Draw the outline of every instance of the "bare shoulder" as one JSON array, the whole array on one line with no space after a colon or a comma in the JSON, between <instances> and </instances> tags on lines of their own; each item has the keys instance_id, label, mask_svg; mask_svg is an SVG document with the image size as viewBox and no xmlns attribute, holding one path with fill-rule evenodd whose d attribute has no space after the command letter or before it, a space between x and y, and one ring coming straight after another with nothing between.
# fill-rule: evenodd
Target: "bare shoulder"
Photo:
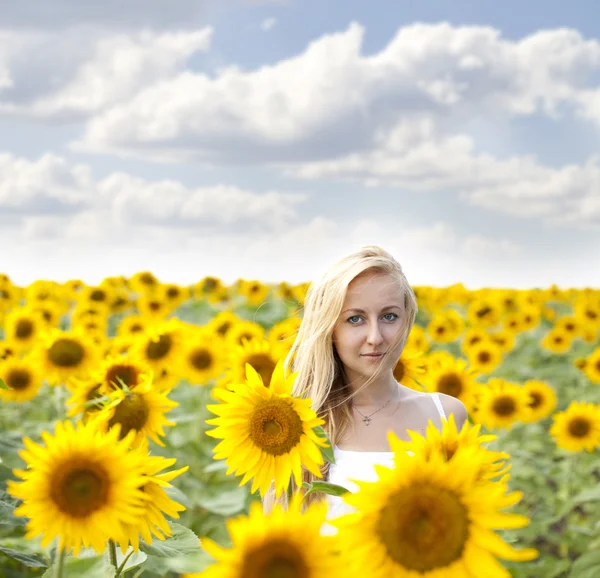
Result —
<instances>
[{"instance_id":1,"label":"bare shoulder","mask_svg":"<svg viewBox=\"0 0 600 578\"><path fill-rule=\"evenodd\" d=\"M442 393L439 393L440 400L447 416L453 414L457 429L460 430L465 422L468 418L468 413L466 407L462 401L450 395Z\"/></svg>"}]
</instances>

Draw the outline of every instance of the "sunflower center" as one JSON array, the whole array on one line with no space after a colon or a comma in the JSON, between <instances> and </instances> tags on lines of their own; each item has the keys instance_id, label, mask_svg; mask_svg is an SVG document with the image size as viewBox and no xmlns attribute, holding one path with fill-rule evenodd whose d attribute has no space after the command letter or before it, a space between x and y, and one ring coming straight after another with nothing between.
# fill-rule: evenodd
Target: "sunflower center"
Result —
<instances>
[{"instance_id":1,"label":"sunflower center","mask_svg":"<svg viewBox=\"0 0 600 578\"><path fill-rule=\"evenodd\" d=\"M105 301L107 297L106 292L100 289L96 289L91 292L89 296L90 300L94 301L101 302Z\"/></svg>"},{"instance_id":2,"label":"sunflower center","mask_svg":"<svg viewBox=\"0 0 600 578\"><path fill-rule=\"evenodd\" d=\"M139 324L132 324L129 329L130 333L135 333L140 332L143 330L143 326Z\"/></svg>"},{"instance_id":3,"label":"sunflower center","mask_svg":"<svg viewBox=\"0 0 600 578\"><path fill-rule=\"evenodd\" d=\"M149 342L146 351L147 356L149 359L156 360L164 358L168 354L171 349L173 343L172 339L169 335L165 334L161 334L158 340Z\"/></svg>"},{"instance_id":4,"label":"sunflower center","mask_svg":"<svg viewBox=\"0 0 600 578\"><path fill-rule=\"evenodd\" d=\"M573 436L582 438L589 434L590 428L590 423L588 420L581 418L577 418L570 421L568 427L569 433Z\"/></svg>"},{"instance_id":5,"label":"sunflower center","mask_svg":"<svg viewBox=\"0 0 600 578\"><path fill-rule=\"evenodd\" d=\"M189 358L191 364L195 369L202 370L209 368L212 364L213 358L209 351L205 349L197 349L192 352Z\"/></svg>"},{"instance_id":6,"label":"sunflower center","mask_svg":"<svg viewBox=\"0 0 600 578\"><path fill-rule=\"evenodd\" d=\"M269 454L276 456L287 453L300 442L303 431L301 418L289 402L281 399L273 399L265 402L258 406L251 417L249 437L260 449Z\"/></svg>"},{"instance_id":7,"label":"sunflower center","mask_svg":"<svg viewBox=\"0 0 600 578\"><path fill-rule=\"evenodd\" d=\"M121 438L125 437L129 431L134 430L138 431L142 430L146 423L150 413L150 409L144 397L135 393L131 393L124 398L116 407L113 417L109 420L109 427L112 427L118 423L121 424Z\"/></svg>"},{"instance_id":8,"label":"sunflower center","mask_svg":"<svg viewBox=\"0 0 600 578\"><path fill-rule=\"evenodd\" d=\"M158 311L161 309L162 305L162 303L158 301L150 301L149 304L149 309L154 312Z\"/></svg>"},{"instance_id":9,"label":"sunflower center","mask_svg":"<svg viewBox=\"0 0 600 578\"><path fill-rule=\"evenodd\" d=\"M120 380L129 388L133 388L139 384L139 372L134 366L123 364L115 364L109 368L106 374L106 381L116 389L121 389L122 387Z\"/></svg>"},{"instance_id":10,"label":"sunflower center","mask_svg":"<svg viewBox=\"0 0 600 578\"><path fill-rule=\"evenodd\" d=\"M264 385L268 387L270 383L273 372L275 368L275 363L269 355L259 353L248 356L246 361L254 368L261 377Z\"/></svg>"},{"instance_id":11,"label":"sunflower center","mask_svg":"<svg viewBox=\"0 0 600 578\"><path fill-rule=\"evenodd\" d=\"M82 518L87 516L99 509L107 502L109 490L109 479L106 471L97 464L91 463L78 463L70 467L57 469L52 480L50 489L51 497L61 511L75 518Z\"/></svg>"},{"instance_id":12,"label":"sunflower center","mask_svg":"<svg viewBox=\"0 0 600 578\"><path fill-rule=\"evenodd\" d=\"M419 483L409 487L390 497L380 513L377 523L377 531L390 557L410 572L425 573L447 567L457 560L461 558L469 533L469 522L467 510L456 495L447 490Z\"/></svg>"},{"instance_id":13,"label":"sunflower center","mask_svg":"<svg viewBox=\"0 0 600 578\"><path fill-rule=\"evenodd\" d=\"M140 275L139 280L142 284L149 286L153 286L156 284L156 280L152 274L148 273L144 273Z\"/></svg>"},{"instance_id":14,"label":"sunflower center","mask_svg":"<svg viewBox=\"0 0 600 578\"><path fill-rule=\"evenodd\" d=\"M394 368L393 373L394 377L396 381L401 382L404 377L405 373L405 369L404 365L402 361L398 361Z\"/></svg>"},{"instance_id":15,"label":"sunflower center","mask_svg":"<svg viewBox=\"0 0 600 578\"><path fill-rule=\"evenodd\" d=\"M595 367L597 371L600 371L600 359L598 359L595 364Z\"/></svg>"},{"instance_id":16,"label":"sunflower center","mask_svg":"<svg viewBox=\"0 0 600 578\"><path fill-rule=\"evenodd\" d=\"M221 324L221 325L217 327L216 331L220 334L225 336L231 327L231 322L227 321Z\"/></svg>"},{"instance_id":17,"label":"sunflower center","mask_svg":"<svg viewBox=\"0 0 600 578\"><path fill-rule=\"evenodd\" d=\"M477 311L476 313L477 317L482 318L483 318L488 315L492 312L492 310L489 306L485 306Z\"/></svg>"},{"instance_id":18,"label":"sunflower center","mask_svg":"<svg viewBox=\"0 0 600 578\"><path fill-rule=\"evenodd\" d=\"M167 291L166 293L167 297L171 299L175 299L179 297L180 293L179 289L175 287L170 287Z\"/></svg>"},{"instance_id":19,"label":"sunflower center","mask_svg":"<svg viewBox=\"0 0 600 578\"><path fill-rule=\"evenodd\" d=\"M529 406L534 409L540 406L543 400L542 396L537 392L530 392L530 401Z\"/></svg>"},{"instance_id":20,"label":"sunflower center","mask_svg":"<svg viewBox=\"0 0 600 578\"><path fill-rule=\"evenodd\" d=\"M497 415L504 417L513 415L517 409L515 401L512 397L508 396L499 396L493 401L492 411Z\"/></svg>"},{"instance_id":21,"label":"sunflower center","mask_svg":"<svg viewBox=\"0 0 600 578\"><path fill-rule=\"evenodd\" d=\"M31 374L27 370L23 369L15 368L8 372L8 374L6 377L6 382L9 387L14 390L22 390L26 389L31 383Z\"/></svg>"},{"instance_id":22,"label":"sunflower center","mask_svg":"<svg viewBox=\"0 0 600 578\"><path fill-rule=\"evenodd\" d=\"M85 351L82 345L73 339L65 338L60 338L55 341L48 350L48 356L50 361L56 366L69 368L78 366L84 360Z\"/></svg>"},{"instance_id":23,"label":"sunflower center","mask_svg":"<svg viewBox=\"0 0 600 578\"><path fill-rule=\"evenodd\" d=\"M304 558L295 545L282 540L272 540L257 548L248 552L244 557L242 564L241 578L307 578L310 574L309 568Z\"/></svg>"},{"instance_id":24,"label":"sunflower center","mask_svg":"<svg viewBox=\"0 0 600 578\"><path fill-rule=\"evenodd\" d=\"M448 373L441 377L438 383L438 391L455 397L459 397L462 392L463 386L462 381L458 375L454 373Z\"/></svg>"},{"instance_id":25,"label":"sunflower center","mask_svg":"<svg viewBox=\"0 0 600 578\"><path fill-rule=\"evenodd\" d=\"M482 363L486 363L490 361L491 357L490 353L487 351L483 351L479 352L477 357L479 362Z\"/></svg>"},{"instance_id":26,"label":"sunflower center","mask_svg":"<svg viewBox=\"0 0 600 578\"><path fill-rule=\"evenodd\" d=\"M211 292L211 291L215 290L218 284L216 280L212 278L209 278L205 280L203 288L205 292Z\"/></svg>"},{"instance_id":27,"label":"sunflower center","mask_svg":"<svg viewBox=\"0 0 600 578\"><path fill-rule=\"evenodd\" d=\"M34 329L34 325L30 320L26 319L20 319L16 325L15 332L15 337L18 339L25 339L29 338L32 334Z\"/></svg>"}]
</instances>

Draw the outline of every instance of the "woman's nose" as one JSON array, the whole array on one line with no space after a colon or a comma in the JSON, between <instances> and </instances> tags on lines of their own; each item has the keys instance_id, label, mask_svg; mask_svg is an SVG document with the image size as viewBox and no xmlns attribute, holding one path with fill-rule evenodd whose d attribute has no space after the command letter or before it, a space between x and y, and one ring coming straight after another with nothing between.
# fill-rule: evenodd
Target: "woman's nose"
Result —
<instances>
[{"instance_id":1,"label":"woman's nose","mask_svg":"<svg viewBox=\"0 0 600 578\"><path fill-rule=\"evenodd\" d=\"M371 344L378 344L383 340L381 331L378 323L374 323L369 326L367 337L367 342Z\"/></svg>"}]
</instances>

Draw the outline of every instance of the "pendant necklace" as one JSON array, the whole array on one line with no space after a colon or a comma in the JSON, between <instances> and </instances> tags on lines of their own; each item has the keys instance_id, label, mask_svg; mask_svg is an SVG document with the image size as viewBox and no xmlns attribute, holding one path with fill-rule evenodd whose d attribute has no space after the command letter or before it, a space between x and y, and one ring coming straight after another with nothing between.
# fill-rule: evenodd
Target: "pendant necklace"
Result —
<instances>
[{"instance_id":1,"label":"pendant necklace","mask_svg":"<svg viewBox=\"0 0 600 578\"><path fill-rule=\"evenodd\" d=\"M365 415L360 412L356 406L354 406L354 408L362 417L362 421L364 422L366 426L369 426L371 420L371 416L384 409L390 403L391 399L391 397L385 404L374 412L368 415Z\"/></svg>"}]
</instances>

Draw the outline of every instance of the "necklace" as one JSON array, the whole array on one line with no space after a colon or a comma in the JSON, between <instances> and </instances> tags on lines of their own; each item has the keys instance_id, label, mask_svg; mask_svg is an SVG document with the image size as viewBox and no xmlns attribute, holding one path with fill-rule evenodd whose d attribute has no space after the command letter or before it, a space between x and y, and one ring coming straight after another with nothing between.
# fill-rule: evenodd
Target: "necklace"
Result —
<instances>
[{"instance_id":1,"label":"necklace","mask_svg":"<svg viewBox=\"0 0 600 578\"><path fill-rule=\"evenodd\" d=\"M362 421L364 422L366 426L369 426L371 420L371 416L384 409L390 402L392 398L390 398L385 404L374 412L368 415L365 415L360 412L356 406L354 406L354 408L362 417Z\"/></svg>"}]
</instances>

